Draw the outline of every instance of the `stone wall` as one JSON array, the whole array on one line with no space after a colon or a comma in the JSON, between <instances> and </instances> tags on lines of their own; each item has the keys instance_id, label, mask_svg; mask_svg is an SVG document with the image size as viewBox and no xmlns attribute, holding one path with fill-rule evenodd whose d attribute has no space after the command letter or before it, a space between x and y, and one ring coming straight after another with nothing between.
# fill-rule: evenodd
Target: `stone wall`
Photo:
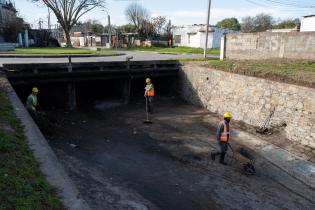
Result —
<instances>
[{"instance_id":1,"label":"stone wall","mask_svg":"<svg viewBox=\"0 0 315 210\"><path fill-rule=\"evenodd\" d=\"M266 59L279 58L306 59L315 60L315 32L301 32L279 33L266 32L262 33L241 33L227 34L226 39L226 58L231 59L238 59L242 60L251 59Z\"/></svg>"},{"instance_id":2,"label":"stone wall","mask_svg":"<svg viewBox=\"0 0 315 210\"><path fill-rule=\"evenodd\" d=\"M315 148L315 91L314 89L252 77L215 70L207 68L195 63L185 63L182 67L179 74L179 91L182 98L196 105L200 105L206 108L210 111L222 115L225 111L230 111L236 120L239 120L255 126L259 126L269 113L273 106L276 110L272 121L272 125L279 125L286 123L285 131L288 139Z\"/></svg>"}]
</instances>

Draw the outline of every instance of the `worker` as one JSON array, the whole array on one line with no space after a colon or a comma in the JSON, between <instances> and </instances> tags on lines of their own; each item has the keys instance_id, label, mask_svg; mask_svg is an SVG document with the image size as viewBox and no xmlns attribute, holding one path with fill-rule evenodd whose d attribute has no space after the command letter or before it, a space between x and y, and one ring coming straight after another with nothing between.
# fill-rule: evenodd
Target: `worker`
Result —
<instances>
[{"instance_id":1,"label":"worker","mask_svg":"<svg viewBox=\"0 0 315 210\"><path fill-rule=\"evenodd\" d=\"M152 83L150 78L147 78L146 81L145 91L144 95L146 99L146 106L147 112L152 114L153 112L153 101L155 93L154 86Z\"/></svg>"},{"instance_id":2,"label":"worker","mask_svg":"<svg viewBox=\"0 0 315 210\"><path fill-rule=\"evenodd\" d=\"M32 93L28 96L26 103L27 110L29 111L33 118L36 118L33 120L36 120L37 116L37 111L38 103L37 96L39 91L37 87L33 87L32 89Z\"/></svg>"},{"instance_id":3,"label":"worker","mask_svg":"<svg viewBox=\"0 0 315 210\"><path fill-rule=\"evenodd\" d=\"M228 112L226 112L223 117L224 117L224 120L221 122L220 123L217 129L216 135L216 139L220 148L220 150L216 152L212 152L211 155L212 160L214 161L216 156L219 155L220 155L220 163L224 165L226 165L228 164L224 161L226 153L228 149L228 142L231 140L230 135L230 121L232 117L232 115Z\"/></svg>"}]
</instances>

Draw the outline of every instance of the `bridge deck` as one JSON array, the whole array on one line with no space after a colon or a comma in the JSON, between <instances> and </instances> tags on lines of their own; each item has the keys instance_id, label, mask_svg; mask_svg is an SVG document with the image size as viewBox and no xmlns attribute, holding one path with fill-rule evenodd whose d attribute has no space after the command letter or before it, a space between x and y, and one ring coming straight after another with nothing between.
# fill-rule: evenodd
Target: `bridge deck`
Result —
<instances>
[{"instance_id":1,"label":"bridge deck","mask_svg":"<svg viewBox=\"0 0 315 210\"><path fill-rule=\"evenodd\" d=\"M133 78L149 76L159 77L164 76L176 76L179 69L179 65L178 61L131 61L129 62L114 62L70 63L59 63L37 64L5 64L4 69L8 78L12 84L27 84L36 82L37 83L60 82L74 81L95 80L102 80L120 78Z\"/></svg>"}]
</instances>

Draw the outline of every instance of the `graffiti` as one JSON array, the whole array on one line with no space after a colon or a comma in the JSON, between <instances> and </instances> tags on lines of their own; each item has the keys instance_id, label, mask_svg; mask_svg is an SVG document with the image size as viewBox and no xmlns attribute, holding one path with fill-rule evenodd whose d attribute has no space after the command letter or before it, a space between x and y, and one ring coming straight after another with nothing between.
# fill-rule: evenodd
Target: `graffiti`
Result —
<instances>
[{"instance_id":1,"label":"graffiti","mask_svg":"<svg viewBox=\"0 0 315 210\"><path fill-rule=\"evenodd\" d=\"M248 50L248 54L252 54L256 51L261 54L262 53L266 54L267 57L277 55L281 57L290 54L290 56L294 56L295 53L299 58L301 54L314 54L315 50L315 33L304 33L268 33L250 34L252 35L244 34L240 34L232 36L227 36L227 47L226 49L228 54L232 53L236 51L241 51L245 54ZM306 56L310 58L310 55Z\"/></svg>"}]
</instances>

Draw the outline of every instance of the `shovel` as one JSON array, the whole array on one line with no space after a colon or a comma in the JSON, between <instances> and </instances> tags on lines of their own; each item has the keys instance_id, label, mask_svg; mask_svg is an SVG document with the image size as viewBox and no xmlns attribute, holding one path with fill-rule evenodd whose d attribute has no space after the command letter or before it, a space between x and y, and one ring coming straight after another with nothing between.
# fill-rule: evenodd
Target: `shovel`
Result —
<instances>
[{"instance_id":1,"label":"shovel","mask_svg":"<svg viewBox=\"0 0 315 210\"><path fill-rule=\"evenodd\" d=\"M149 120L148 104L148 97L144 97L146 98L146 120L142 123L147 124L152 124L153 122Z\"/></svg>"}]
</instances>

